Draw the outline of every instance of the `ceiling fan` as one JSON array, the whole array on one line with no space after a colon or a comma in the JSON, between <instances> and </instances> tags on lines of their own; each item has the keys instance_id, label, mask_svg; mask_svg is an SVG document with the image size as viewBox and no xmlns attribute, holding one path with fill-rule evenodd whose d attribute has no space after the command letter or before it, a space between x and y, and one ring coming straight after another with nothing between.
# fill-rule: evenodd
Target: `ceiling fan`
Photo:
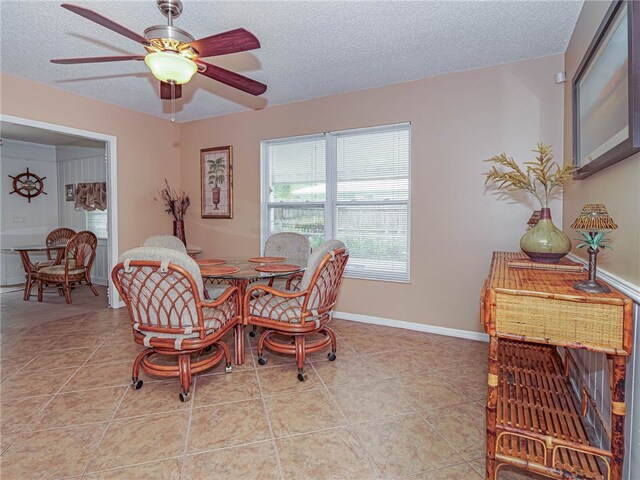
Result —
<instances>
[{"instance_id":1,"label":"ceiling fan","mask_svg":"<svg viewBox=\"0 0 640 480\"><path fill-rule=\"evenodd\" d=\"M240 28L202 38L196 40L188 32L173 25L173 20L182 14L183 6L181 0L156 0L158 8L167 19L167 25L152 26L146 29L143 36L91 10L71 4L61 4L64 8L141 44L148 51L146 55L117 56L52 59L52 63L63 64L99 63L136 60L144 60L154 76L160 81L160 98L167 100L174 100L182 96L182 85L188 82L196 72L237 89L256 96L265 92L268 86L249 78L200 60L203 58L246 51L261 48L257 38L245 29Z\"/></svg>"}]
</instances>

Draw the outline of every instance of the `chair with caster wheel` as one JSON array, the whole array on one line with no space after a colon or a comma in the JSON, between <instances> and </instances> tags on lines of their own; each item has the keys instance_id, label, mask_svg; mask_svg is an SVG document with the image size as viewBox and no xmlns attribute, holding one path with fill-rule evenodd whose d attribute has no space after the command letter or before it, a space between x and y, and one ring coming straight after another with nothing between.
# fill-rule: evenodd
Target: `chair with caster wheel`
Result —
<instances>
[{"instance_id":1,"label":"chair with caster wheel","mask_svg":"<svg viewBox=\"0 0 640 480\"><path fill-rule=\"evenodd\" d=\"M283 291L267 285L255 285L247 289L244 299L244 324L264 327L266 329L259 338L257 345L260 365L264 365L267 361L262 355L264 348L279 353L295 355L298 372L298 380L305 381L304 365L306 354L322 350L330 345L332 350L328 355L329 360L335 360L337 347L335 334L329 326L349 255L343 243L337 240L331 240L324 243L312 253L301 281L298 291ZM308 341L306 337L312 334L322 334L322 338L318 340ZM278 337L287 337L284 342Z\"/></svg>"},{"instance_id":2,"label":"chair with caster wheel","mask_svg":"<svg viewBox=\"0 0 640 480\"><path fill-rule=\"evenodd\" d=\"M296 264L295 259L299 259L307 262L312 251L311 244L308 238L301 234L293 232L280 232L272 235L266 240L264 250L264 256L269 257L284 257ZM272 278L267 281L262 281L254 282L257 284L266 284L281 290L285 290L290 288L289 283L291 277ZM256 333L255 325L249 333L250 336L255 337Z\"/></svg>"},{"instance_id":3,"label":"chair with caster wheel","mask_svg":"<svg viewBox=\"0 0 640 480\"><path fill-rule=\"evenodd\" d=\"M203 300L203 284L198 265L187 254L165 248L137 247L124 253L111 273L113 281L127 307L132 324L134 341L146 347L135 359L132 374L132 385L139 390L143 382L139 378L140 368L149 374L162 377L179 377L182 390L178 396L183 402L189 397L192 375L214 367L224 358L227 373L231 371L231 355L229 346L221 339L241 321L239 288L230 286L216 301ZM166 362L166 356L177 358L177 364Z\"/></svg>"}]
</instances>

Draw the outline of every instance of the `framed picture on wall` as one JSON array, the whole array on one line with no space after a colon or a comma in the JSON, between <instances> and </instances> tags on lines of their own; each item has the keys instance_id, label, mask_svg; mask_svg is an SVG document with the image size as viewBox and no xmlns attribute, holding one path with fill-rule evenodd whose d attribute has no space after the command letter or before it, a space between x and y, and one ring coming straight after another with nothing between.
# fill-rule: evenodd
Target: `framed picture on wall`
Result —
<instances>
[{"instance_id":1,"label":"framed picture on wall","mask_svg":"<svg viewBox=\"0 0 640 480\"><path fill-rule=\"evenodd\" d=\"M640 98L638 94L640 87L640 5L630 1L619 0L613 2L589 47L573 79L573 125L574 165L576 169L576 178L584 178L631 155L640 150Z\"/></svg>"},{"instance_id":2,"label":"framed picture on wall","mask_svg":"<svg viewBox=\"0 0 640 480\"><path fill-rule=\"evenodd\" d=\"M233 213L232 205L233 195L232 146L225 146L203 149L200 152L201 174L201 218L233 218Z\"/></svg>"},{"instance_id":3,"label":"framed picture on wall","mask_svg":"<svg viewBox=\"0 0 640 480\"><path fill-rule=\"evenodd\" d=\"M68 201L74 201L75 199L75 184L66 184L65 187L65 200Z\"/></svg>"}]
</instances>

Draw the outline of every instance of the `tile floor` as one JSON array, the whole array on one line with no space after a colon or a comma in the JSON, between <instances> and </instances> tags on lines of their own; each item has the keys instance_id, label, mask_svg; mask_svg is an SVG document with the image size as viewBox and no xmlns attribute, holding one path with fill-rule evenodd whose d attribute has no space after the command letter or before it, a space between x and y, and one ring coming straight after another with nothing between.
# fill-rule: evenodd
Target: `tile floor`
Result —
<instances>
[{"instance_id":1,"label":"tile floor","mask_svg":"<svg viewBox=\"0 0 640 480\"><path fill-rule=\"evenodd\" d=\"M195 378L189 403L178 401L178 380L161 381L143 375L144 387L136 392L130 385L131 363L139 348L132 340L126 310L107 310L105 288L96 299L85 287L73 292L74 305L67 305L55 293L45 296L45 303L23 302L21 292L1 293L1 380L0 389L1 441L0 472L3 480L78 478L95 479L395 479L436 480L481 479L484 475L484 399L486 391L486 343L337 320L332 325L339 336L338 359L330 363L324 354L312 354L306 367L308 381L298 383L295 364L287 357L267 355L268 365L258 366L256 349L247 350L246 363L225 375L221 366ZM535 478L505 470L499 479ZM255 338L247 343L255 347Z\"/></svg>"}]
</instances>

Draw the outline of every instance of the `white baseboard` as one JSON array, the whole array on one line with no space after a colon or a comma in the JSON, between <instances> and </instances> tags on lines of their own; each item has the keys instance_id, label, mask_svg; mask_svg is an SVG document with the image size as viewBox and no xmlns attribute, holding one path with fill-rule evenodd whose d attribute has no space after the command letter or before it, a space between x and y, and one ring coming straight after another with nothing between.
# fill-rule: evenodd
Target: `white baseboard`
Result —
<instances>
[{"instance_id":1,"label":"white baseboard","mask_svg":"<svg viewBox=\"0 0 640 480\"><path fill-rule=\"evenodd\" d=\"M343 312L334 312L334 318L353 321L370 324L391 327L436 334L472 340L488 342L489 337L487 334L483 333L437 326L416 323L379 317Z\"/></svg>"}]
</instances>

